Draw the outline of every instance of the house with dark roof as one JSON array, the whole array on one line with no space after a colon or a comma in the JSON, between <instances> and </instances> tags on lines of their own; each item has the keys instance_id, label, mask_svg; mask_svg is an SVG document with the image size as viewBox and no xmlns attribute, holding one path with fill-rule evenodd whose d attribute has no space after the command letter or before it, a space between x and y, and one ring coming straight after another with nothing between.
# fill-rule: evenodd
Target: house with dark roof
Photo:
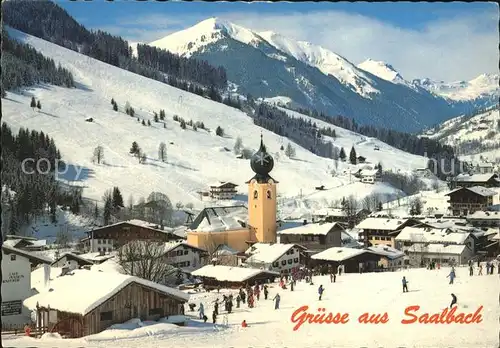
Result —
<instances>
[{"instance_id":1,"label":"house with dark roof","mask_svg":"<svg viewBox=\"0 0 500 348\"><path fill-rule=\"evenodd\" d=\"M459 187L463 187L463 188L476 186L480 186L488 188L496 187L500 187L500 177L496 174L492 173L480 174L475 174L463 173L456 176L452 181L452 188Z\"/></svg>"},{"instance_id":2,"label":"house with dark roof","mask_svg":"<svg viewBox=\"0 0 500 348\"><path fill-rule=\"evenodd\" d=\"M477 211L486 210L489 206L493 205L493 197L499 194L497 192L482 186L472 186L470 187L459 187L446 194L449 198L450 210L453 216L466 216Z\"/></svg>"},{"instance_id":3,"label":"house with dark roof","mask_svg":"<svg viewBox=\"0 0 500 348\"><path fill-rule=\"evenodd\" d=\"M77 269L86 266L90 266L95 263L90 260L80 256L73 253L64 253L57 258L51 265L53 267L63 268L67 268L70 270Z\"/></svg>"},{"instance_id":4,"label":"house with dark roof","mask_svg":"<svg viewBox=\"0 0 500 348\"><path fill-rule=\"evenodd\" d=\"M231 182L218 182L220 183L215 183L211 185L210 186L210 194L211 198L219 200L228 200L233 199L237 192L236 188L238 185Z\"/></svg>"}]
</instances>

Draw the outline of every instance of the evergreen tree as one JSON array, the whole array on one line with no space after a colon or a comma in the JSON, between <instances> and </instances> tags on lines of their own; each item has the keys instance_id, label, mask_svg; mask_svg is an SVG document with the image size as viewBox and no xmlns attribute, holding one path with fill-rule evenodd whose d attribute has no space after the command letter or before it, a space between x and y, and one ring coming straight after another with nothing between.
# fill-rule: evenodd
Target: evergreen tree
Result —
<instances>
[{"instance_id":1,"label":"evergreen tree","mask_svg":"<svg viewBox=\"0 0 500 348\"><path fill-rule=\"evenodd\" d=\"M143 118L142 123L142 125L145 126L146 124Z\"/></svg>"},{"instance_id":2,"label":"evergreen tree","mask_svg":"<svg viewBox=\"0 0 500 348\"><path fill-rule=\"evenodd\" d=\"M164 120L165 118L165 112L162 108L162 110L160 110L160 114L159 117L160 115L160 120Z\"/></svg>"},{"instance_id":3,"label":"evergreen tree","mask_svg":"<svg viewBox=\"0 0 500 348\"><path fill-rule=\"evenodd\" d=\"M114 104L113 105L113 109L114 111L118 111L118 107L116 103Z\"/></svg>"},{"instance_id":4,"label":"evergreen tree","mask_svg":"<svg viewBox=\"0 0 500 348\"><path fill-rule=\"evenodd\" d=\"M36 106L39 111L41 110L41 104L39 100L38 99L37 104Z\"/></svg>"},{"instance_id":5,"label":"evergreen tree","mask_svg":"<svg viewBox=\"0 0 500 348\"><path fill-rule=\"evenodd\" d=\"M95 205L94 213L94 217L95 221L97 221L99 217L99 212L97 202Z\"/></svg>"},{"instance_id":6,"label":"evergreen tree","mask_svg":"<svg viewBox=\"0 0 500 348\"><path fill-rule=\"evenodd\" d=\"M36 101L34 97L32 97L30 105L30 107L34 110L36 107L37 106Z\"/></svg>"},{"instance_id":7,"label":"evergreen tree","mask_svg":"<svg viewBox=\"0 0 500 348\"><path fill-rule=\"evenodd\" d=\"M349 157L349 160L351 164L357 164L357 155L354 147L354 145L351 149Z\"/></svg>"},{"instance_id":8,"label":"evergreen tree","mask_svg":"<svg viewBox=\"0 0 500 348\"><path fill-rule=\"evenodd\" d=\"M140 150L138 143L135 141L133 141L131 148L129 152L131 154L135 154L133 155L137 154Z\"/></svg>"},{"instance_id":9,"label":"evergreen tree","mask_svg":"<svg viewBox=\"0 0 500 348\"><path fill-rule=\"evenodd\" d=\"M154 122L158 122L159 120L158 116L155 112L154 118Z\"/></svg>"},{"instance_id":10,"label":"evergreen tree","mask_svg":"<svg viewBox=\"0 0 500 348\"><path fill-rule=\"evenodd\" d=\"M123 208L124 206L123 196L122 195L118 187L113 187L112 196L112 207L116 209L119 208Z\"/></svg>"},{"instance_id":11,"label":"evergreen tree","mask_svg":"<svg viewBox=\"0 0 500 348\"><path fill-rule=\"evenodd\" d=\"M219 126L217 126L216 131L216 135L222 137L224 136L224 130Z\"/></svg>"},{"instance_id":12,"label":"evergreen tree","mask_svg":"<svg viewBox=\"0 0 500 348\"><path fill-rule=\"evenodd\" d=\"M99 164L101 163L104 157L104 151L103 147L99 145L94 149L93 156L93 160L95 161Z\"/></svg>"},{"instance_id":13,"label":"evergreen tree","mask_svg":"<svg viewBox=\"0 0 500 348\"><path fill-rule=\"evenodd\" d=\"M149 126L151 126L151 123L149 119L147 122L148 127Z\"/></svg>"},{"instance_id":14,"label":"evergreen tree","mask_svg":"<svg viewBox=\"0 0 500 348\"><path fill-rule=\"evenodd\" d=\"M104 225L109 225L110 223L113 206L113 202L112 193L108 191L107 190L103 198L104 202L103 221Z\"/></svg>"},{"instance_id":15,"label":"evergreen tree","mask_svg":"<svg viewBox=\"0 0 500 348\"><path fill-rule=\"evenodd\" d=\"M112 103L110 104L115 105L115 103L116 103L114 99L112 97L111 102Z\"/></svg>"},{"instance_id":16,"label":"evergreen tree","mask_svg":"<svg viewBox=\"0 0 500 348\"><path fill-rule=\"evenodd\" d=\"M343 161L347 160L346 159L346 154L344 148L342 147L339 154L339 158Z\"/></svg>"},{"instance_id":17,"label":"evergreen tree","mask_svg":"<svg viewBox=\"0 0 500 348\"><path fill-rule=\"evenodd\" d=\"M186 129L186 123L183 119L182 121L181 119L180 126L182 129Z\"/></svg>"},{"instance_id":18,"label":"evergreen tree","mask_svg":"<svg viewBox=\"0 0 500 348\"><path fill-rule=\"evenodd\" d=\"M294 158L296 154L295 150L291 144L289 142L285 150L285 155L289 158Z\"/></svg>"}]
</instances>

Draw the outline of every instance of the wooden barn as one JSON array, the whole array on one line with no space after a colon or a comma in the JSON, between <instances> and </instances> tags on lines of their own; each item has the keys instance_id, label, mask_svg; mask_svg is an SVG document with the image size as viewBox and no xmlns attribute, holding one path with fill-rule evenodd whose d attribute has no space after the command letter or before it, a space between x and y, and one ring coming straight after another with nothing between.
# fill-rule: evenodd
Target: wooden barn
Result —
<instances>
[{"instance_id":1,"label":"wooden barn","mask_svg":"<svg viewBox=\"0 0 500 348\"><path fill-rule=\"evenodd\" d=\"M205 288L216 288L220 286L222 288L239 288L248 284L251 286L257 283L261 284L271 282L280 276L278 272L275 272L252 268L226 266L222 265L207 265L191 273L191 275L201 279Z\"/></svg>"},{"instance_id":2,"label":"wooden barn","mask_svg":"<svg viewBox=\"0 0 500 348\"><path fill-rule=\"evenodd\" d=\"M114 324L122 323L134 318L139 318L143 320L157 320L164 317L172 318L171 322L180 325L184 325L184 303L188 301L189 296L181 291L139 278L117 273L86 270L82 269L73 271L49 280L38 288L39 293L25 300L23 305L36 312L36 330L57 332L64 337L76 338L99 333Z\"/></svg>"}]
</instances>

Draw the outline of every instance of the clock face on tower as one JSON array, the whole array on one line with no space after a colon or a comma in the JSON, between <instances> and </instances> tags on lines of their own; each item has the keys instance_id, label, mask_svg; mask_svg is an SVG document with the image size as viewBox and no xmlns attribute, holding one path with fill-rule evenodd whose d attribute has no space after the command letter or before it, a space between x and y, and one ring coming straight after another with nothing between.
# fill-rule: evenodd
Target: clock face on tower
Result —
<instances>
[{"instance_id":1,"label":"clock face on tower","mask_svg":"<svg viewBox=\"0 0 500 348\"><path fill-rule=\"evenodd\" d=\"M269 184L273 184L274 183L273 179L269 179L268 182Z\"/></svg>"}]
</instances>

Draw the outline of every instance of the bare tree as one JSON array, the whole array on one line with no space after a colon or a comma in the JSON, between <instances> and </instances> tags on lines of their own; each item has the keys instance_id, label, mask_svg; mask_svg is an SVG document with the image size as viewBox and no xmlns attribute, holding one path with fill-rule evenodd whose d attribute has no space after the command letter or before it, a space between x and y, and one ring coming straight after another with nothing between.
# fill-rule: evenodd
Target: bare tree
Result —
<instances>
[{"instance_id":1,"label":"bare tree","mask_svg":"<svg viewBox=\"0 0 500 348\"><path fill-rule=\"evenodd\" d=\"M177 202L175 205L176 209L179 210L183 208L184 206L182 202Z\"/></svg>"},{"instance_id":2,"label":"bare tree","mask_svg":"<svg viewBox=\"0 0 500 348\"><path fill-rule=\"evenodd\" d=\"M423 205L422 201L418 196L410 201L409 208L410 206L409 211L410 215L414 216L417 215L421 215L422 213Z\"/></svg>"},{"instance_id":3,"label":"bare tree","mask_svg":"<svg viewBox=\"0 0 500 348\"><path fill-rule=\"evenodd\" d=\"M289 142L285 150L285 155L290 158L294 158L296 154L295 149Z\"/></svg>"},{"instance_id":4,"label":"bare tree","mask_svg":"<svg viewBox=\"0 0 500 348\"><path fill-rule=\"evenodd\" d=\"M187 209L192 210L194 208L194 204L190 202L191 203L187 203L185 206Z\"/></svg>"},{"instance_id":5,"label":"bare tree","mask_svg":"<svg viewBox=\"0 0 500 348\"><path fill-rule=\"evenodd\" d=\"M69 245L72 241L72 237L70 232L69 231L68 226L61 226L59 230L56 235L55 244L57 244L59 247L64 248L68 247Z\"/></svg>"},{"instance_id":6,"label":"bare tree","mask_svg":"<svg viewBox=\"0 0 500 348\"><path fill-rule=\"evenodd\" d=\"M93 162L96 162L96 160L99 165L101 162L104 158L104 150L102 146L100 145L96 147L93 152Z\"/></svg>"},{"instance_id":7,"label":"bare tree","mask_svg":"<svg viewBox=\"0 0 500 348\"><path fill-rule=\"evenodd\" d=\"M441 190L441 186L438 180L439 179L434 179L431 184L431 188L437 193L439 193Z\"/></svg>"},{"instance_id":8,"label":"bare tree","mask_svg":"<svg viewBox=\"0 0 500 348\"><path fill-rule=\"evenodd\" d=\"M162 141L159 145L158 152L158 158L163 162L165 162L167 158L167 153L166 144L163 142Z\"/></svg>"},{"instance_id":9,"label":"bare tree","mask_svg":"<svg viewBox=\"0 0 500 348\"><path fill-rule=\"evenodd\" d=\"M125 273L134 276L148 280L157 283L165 283L168 277L177 272L176 268L166 263L164 259L165 255L165 243L161 242L143 241L133 241L122 246L118 251L118 263L122 268Z\"/></svg>"},{"instance_id":10,"label":"bare tree","mask_svg":"<svg viewBox=\"0 0 500 348\"><path fill-rule=\"evenodd\" d=\"M238 136L236 139L234 147L234 153L236 154L240 154L241 150L243 146L242 140L241 137Z\"/></svg>"},{"instance_id":11,"label":"bare tree","mask_svg":"<svg viewBox=\"0 0 500 348\"><path fill-rule=\"evenodd\" d=\"M144 205L146 209L146 218L147 220L158 224L163 226L165 224L169 226L173 223L173 206L168 196L165 194L158 192L152 192L148 197L147 201Z\"/></svg>"},{"instance_id":12,"label":"bare tree","mask_svg":"<svg viewBox=\"0 0 500 348\"><path fill-rule=\"evenodd\" d=\"M348 223L350 228L354 227L356 215L358 210L358 202L354 196L350 195L349 197L343 199L341 203L342 210L346 216L346 219Z\"/></svg>"},{"instance_id":13,"label":"bare tree","mask_svg":"<svg viewBox=\"0 0 500 348\"><path fill-rule=\"evenodd\" d=\"M139 162L142 164L146 163L147 157L146 153L145 153L141 151L141 153L139 157Z\"/></svg>"}]
</instances>

